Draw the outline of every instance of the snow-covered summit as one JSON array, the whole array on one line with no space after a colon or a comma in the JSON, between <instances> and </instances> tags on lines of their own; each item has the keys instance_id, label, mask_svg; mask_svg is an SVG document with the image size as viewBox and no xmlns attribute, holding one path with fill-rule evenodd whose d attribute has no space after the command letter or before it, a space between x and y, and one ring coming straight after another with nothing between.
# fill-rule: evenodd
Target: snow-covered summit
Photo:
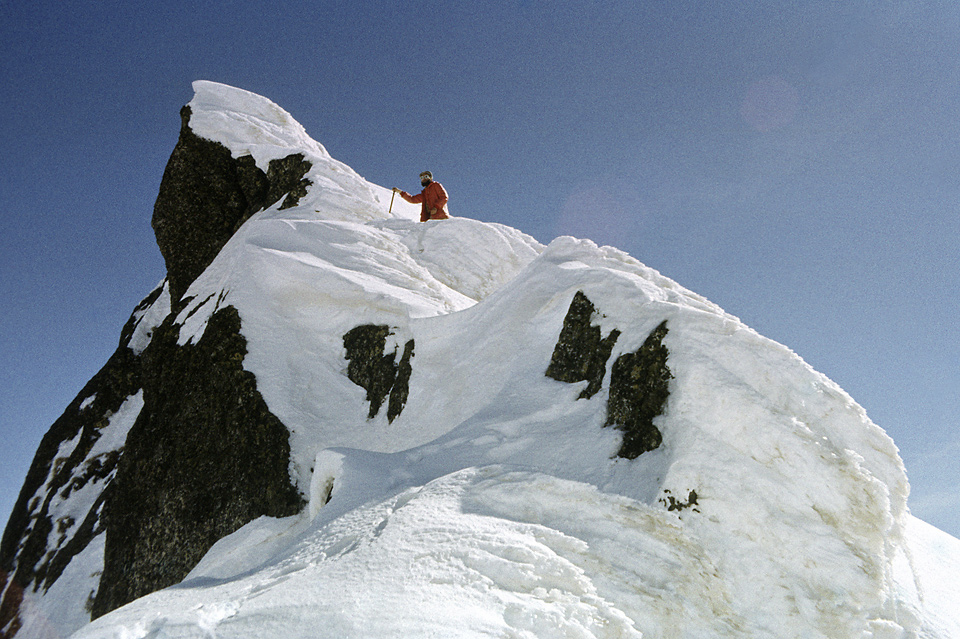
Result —
<instances>
[{"instance_id":1,"label":"snow-covered summit","mask_svg":"<svg viewBox=\"0 0 960 639\"><path fill-rule=\"evenodd\" d=\"M616 249L564 236L544 246L515 229L462 217L419 224L415 209L398 200L388 215L389 193L330 157L286 112L260 96L214 83L197 82L190 126L199 136L222 143L237 157L252 154L262 170L271 160L301 152L311 164L307 193L291 209L275 204L245 222L191 286L172 320L182 347L199 344L219 308L236 308L247 347L242 366L252 374L268 408L290 432L290 480L307 504L297 517L256 519L216 543L181 584L143 597L77 630L79 637L369 637L731 637L942 638L960 636L960 589L943 576L960 561L960 544L912 519L905 507L909 486L895 444L844 391L783 346L763 337L720 308ZM617 363L635 361L659 326L670 374L668 399L653 423L663 441L632 460L618 456L624 431L607 423ZM359 327L384 327L383 358L392 363L408 352L408 393L394 419L372 410L371 393L351 378L347 335ZM546 374L579 293L594 309L587 319L607 344L599 392L586 397L587 379L566 383ZM63 628L78 627L77 594L95 589L102 542L79 554L45 597L28 600L24 633L56 620ZM134 334L145 343L171 307L164 294L140 313ZM137 415L133 409L110 427L119 441Z\"/></svg>"},{"instance_id":2,"label":"snow-covered summit","mask_svg":"<svg viewBox=\"0 0 960 639\"><path fill-rule=\"evenodd\" d=\"M269 160L281 157L291 152L306 152L312 157L332 160L324 147L309 137L303 127L286 111L266 98L250 92L223 84L207 81L194 81L193 86L195 96L188 104L192 112L190 126L199 137L222 143L237 156L248 154L253 155L261 169L265 171Z\"/></svg>"},{"instance_id":3,"label":"snow-covered summit","mask_svg":"<svg viewBox=\"0 0 960 639\"><path fill-rule=\"evenodd\" d=\"M332 158L321 144L310 138L302 126L286 111L266 98L244 90L209 81L194 81L195 96L188 104L191 110L190 127L198 136L225 145L236 158L248 155L253 157L259 169L266 172L270 161L300 152L313 165L306 177L318 188L310 189L310 201L301 203L304 208L311 208L324 219L361 220L383 219L387 217L388 206L379 206L391 195L389 190L371 184L362 178L349 166ZM406 202L394 207L395 216L418 220Z\"/></svg>"}]
</instances>

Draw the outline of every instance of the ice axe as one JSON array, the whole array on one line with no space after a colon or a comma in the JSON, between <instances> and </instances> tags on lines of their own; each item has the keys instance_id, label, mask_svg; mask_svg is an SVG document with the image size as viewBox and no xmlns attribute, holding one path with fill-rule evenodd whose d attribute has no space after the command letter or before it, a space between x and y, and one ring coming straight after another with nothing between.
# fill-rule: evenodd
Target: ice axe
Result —
<instances>
[{"instance_id":1,"label":"ice axe","mask_svg":"<svg viewBox=\"0 0 960 639\"><path fill-rule=\"evenodd\" d=\"M388 214L392 214L392 205L396 194L396 190L393 190L390 205L388 209Z\"/></svg>"}]
</instances>

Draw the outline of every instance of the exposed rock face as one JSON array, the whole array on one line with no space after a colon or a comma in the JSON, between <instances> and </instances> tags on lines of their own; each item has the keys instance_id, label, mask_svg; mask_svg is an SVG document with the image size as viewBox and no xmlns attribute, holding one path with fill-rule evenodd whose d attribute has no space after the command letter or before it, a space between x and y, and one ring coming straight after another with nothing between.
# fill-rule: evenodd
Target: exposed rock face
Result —
<instances>
[{"instance_id":1,"label":"exposed rock face","mask_svg":"<svg viewBox=\"0 0 960 639\"><path fill-rule=\"evenodd\" d=\"M679 512L691 507L694 512L701 512L697 509L698 503L698 495L696 490L689 490L686 501L680 500L673 496L668 488L663 491L663 497L658 498L658 502L666 506L669 512Z\"/></svg>"},{"instance_id":2,"label":"exposed rock face","mask_svg":"<svg viewBox=\"0 0 960 639\"><path fill-rule=\"evenodd\" d=\"M385 354L387 336L391 334L390 327L383 325L361 325L344 334L343 340L349 365L347 371L349 379L367 391L366 399L371 403L368 418L374 418L389 395L388 412L388 421L392 422L401 412L406 402L409 392L409 379L412 372L410 361L413 355L415 343L412 339L406 342L399 364L396 360L397 350Z\"/></svg>"},{"instance_id":3,"label":"exposed rock face","mask_svg":"<svg viewBox=\"0 0 960 639\"><path fill-rule=\"evenodd\" d=\"M166 262L172 299L178 301L190 284L213 260L227 241L250 216L287 196L280 208L294 206L305 193L310 182L303 177L311 167L302 154L294 154L280 160L271 161L266 173L256 166L252 156L233 158L229 150L222 144L198 137L189 127L191 109L186 105L181 111L182 126L179 139L164 172L154 210L152 223L160 250Z\"/></svg>"},{"instance_id":4,"label":"exposed rock face","mask_svg":"<svg viewBox=\"0 0 960 639\"><path fill-rule=\"evenodd\" d=\"M91 607L96 617L152 591L180 581L215 541L261 515L286 516L300 512L304 501L289 479L289 432L267 408L251 374L241 368L246 349L236 309L228 306L215 311L197 344L178 346L177 308L154 331L149 345L139 355L129 347L138 320L163 292L158 288L139 305L122 332L121 345L100 372L95 375L43 438L0 544L0 567L4 591L0 614L0 638L14 637L20 626L18 612L24 590L45 591L58 579L68 563L102 533L106 535L104 570ZM131 403L138 412L127 418L136 420L124 439L107 449L99 439L116 437L113 417ZM95 490L93 502L83 496Z\"/></svg>"},{"instance_id":5,"label":"exposed rock face","mask_svg":"<svg viewBox=\"0 0 960 639\"><path fill-rule=\"evenodd\" d=\"M666 362L670 351L661 343L668 331L665 320L647 338L638 351L621 355L612 366L606 425L624 431L623 442L617 456L632 459L643 453L656 449L662 442L662 435L652 421L662 413L669 394L669 379L673 377ZM606 371L606 364L621 332L614 328L605 339L601 337L601 328L592 324L595 307L582 291L578 291L572 300L546 373L549 377L569 383L588 382L578 399L589 399L600 390Z\"/></svg>"},{"instance_id":6,"label":"exposed rock face","mask_svg":"<svg viewBox=\"0 0 960 639\"><path fill-rule=\"evenodd\" d=\"M668 331L665 321L652 331L638 351L621 355L612 366L611 383L606 426L612 425L624 432L623 442L618 455L629 459L635 458L644 452L656 449L662 443L662 435L652 421L662 413L669 394L669 379L673 377L667 363L669 352L662 342Z\"/></svg>"},{"instance_id":7,"label":"exposed rock face","mask_svg":"<svg viewBox=\"0 0 960 639\"><path fill-rule=\"evenodd\" d=\"M410 361L414 354L415 341L412 339L406 342L398 367L397 376L393 387L390 394L388 406L388 422L392 423L393 420L400 415L406 403L409 393L409 382L412 372L412 367Z\"/></svg>"},{"instance_id":8,"label":"exposed rock face","mask_svg":"<svg viewBox=\"0 0 960 639\"><path fill-rule=\"evenodd\" d=\"M281 158L269 161L266 177L269 186L264 202L260 208L265 208L271 206L282 198L284 199L279 208L281 210L297 206L300 199L306 195L307 187L311 185L311 181L303 177L311 169L311 163L307 161L301 153L297 153Z\"/></svg>"},{"instance_id":9,"label":"exposed rock face","mask_svg":"<svg viewBox=\"0 0 960 639\"><path fill-rule=\"evenodd\" d=\"M111 418L129 398L137 393L142 385L140 360L129 347L138 313L155 302L162 292L159 287L139 305L123 330L119 347L104 366L87 384L45 435L35 456L0 543L0 569L13 584L4 593L0 609L0 637L12 637L20 627L17 614L23 589L47 589L55 582L71 559L87 547L91 540L102 531L99 520L104 493L80 517L57 514L57 506L67 502L74 493L90 486L103 489L112 479L120 453L115 450L92 454L93 448L110 422Z\"/></svg>"},{"instance_id":10,"label":"exposed rock face","mask_svg":"<svg viewBox=\"0 0 960 639\"><path fill-rule=\"evenodd\" d=\"M172 324L173 314L159 327L143 355L144 408L130 432L103 513L106 542L104 572L92 610L97 617L141 596L181 581L216 541L261 515L280 517L296 514L303 507L303 500L289 479L289 433L282 423L270 412L256 388L256 378L241 367L247 343L240 333L240 319L236 309L228 306L214 312L199 342L178 347L179 326Z\"/></svg>"},{"instance_id":11,"label":"exposed rock face","mask_svg":"<svg viewBox=\"0 0 960 639\"><path fill-rule=\"evenodd\" d=\"M269 412L252 375L241 367L246 348L237 311L229 306L215 311L198 343L178 347L177 303L193 280L210 264L227 241L252 214L283 199L282 208L293 206L306 194L308 163L300 153L271 161L265 174L249 156L234 159L224 145L197 137L189 128L190 108L183 107L181 135L166 168L154 210L153 225L168 268L169 293L175 309L155 330L147 348L138 354L129 346L139 320L164 292L159 288L140 304L122 332L120 347L53 425L40 445L0 544L0 578L4 592L0 608L0 639L14 636L20 627L18 613L24 591L47 589L59 578L65 567L99 535L105 534L105 566L94 598L89 603L96 617L140 596L181 580L215 541L261 515L286 516L299 512L304 502L289 476L290 452L287 429ZM110 439L118 437L110 419L125 406L128 411L126 431L110 446L98 442L111 427Z\"/></svg>"},{"instance_id":12,"label":"exposed rock face","mask_svg":"<svg viewBox=\"0 0 960 639\"><path fill-rule=\"evenodd\" d=\"M578 291L572 301L565 319L546 375L556 380L571 383L587 381L588 385L580 395L580 399L588 399L597 393L601 388L606 369L606 363L621 332L615 329L605 338L601 338L601 328L592 324L593 315L596 311L595 307L582 291Z\"/></svg>"}]
</instances>

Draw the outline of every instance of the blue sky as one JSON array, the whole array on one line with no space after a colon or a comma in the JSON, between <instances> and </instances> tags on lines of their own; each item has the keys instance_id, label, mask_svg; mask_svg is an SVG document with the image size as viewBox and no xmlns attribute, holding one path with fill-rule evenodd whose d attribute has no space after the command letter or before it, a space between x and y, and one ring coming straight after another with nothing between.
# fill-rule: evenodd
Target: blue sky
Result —
<instances>
[{"instance_id":1,"label":"blue sky","mask_svg":"<svg viewBox=\"0 0 960 639\"><path fill-rule=\"evenodd\" d=\"M787 345L846 389L897 442L911 478L913 513L960 537L960 247L960 4L953 2L663 2L613 1L383 2L204 1L152 3L0 0L0 136L4 148L0 180L0 415L0 522L5 522L41 436L113 351L133 306L165 275L149 222L164 166L177 139L180 107L192 98L191 81L205 78L264 94L290 112L331 153L374 183L414 190L419 171L430 168L451 194L451 213L515 226L544 242L567 233L616 246L735 314L761 333Z\"/></svg>"}]
</instances>

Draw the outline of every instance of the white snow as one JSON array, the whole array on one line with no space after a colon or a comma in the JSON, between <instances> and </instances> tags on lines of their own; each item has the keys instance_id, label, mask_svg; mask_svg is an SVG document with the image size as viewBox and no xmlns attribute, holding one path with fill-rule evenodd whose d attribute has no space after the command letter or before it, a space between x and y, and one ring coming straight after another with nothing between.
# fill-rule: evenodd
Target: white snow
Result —
<instances>
[{"instance_id":1,"label":"white snow","mask_svg":"<svg viewBox=\"0 0 960 639\"><path fill-rule=\"evenodd\" d=\"M238 308L249 351L244 361L270 408L290 430L292 479L310 503L301 515L283 520L260 518L217 543L183 583L142 598L78 630L74 637L626 637L939 638L960 637L960 542L912 518L905 507L909 486L895 444L845 392L785 347L761 336L721 309L618 250L564 236L545 247L514 229L464 218L418 223L416 208L397 201L388 215L389 193L333 159L286 112L262 97L219 84L197 82L191 125L198 134L222 142L237 156L250 153L263 169L269 161L299 151L313 163L307 195L296 208L262 210L242 227L186 294L194 299L179 315L181 344L199 339L212 312L228 304ZM657 420L664 444L634 460L616 459L621 434L604 426L610 364L622 353L633 352L664 319L672 373L667 411ZM391 326L388 353L415 339L409 400L398 419L368 418L365 391L347 379L343 333L368 322ZM603 335L620 330L601 393L578 401L583 385L558 382L544 375L570 302L580 290L594 303ZM677 512L667 509L671 497L684 503L693 490L698 503Z\"/></svg>"},{"instance_id":2,"label":"white snow","mask_svg":"<svg viewBox=\"0 0 960 639\"><path fill-rule=\"evenodd\" d=\"M97 590L104 559L104 535L99 533L83 551L73 558L57 581L45 592L36 593L29 589L24 592L24 603L21 609L21 618L24 623L17 636L33 639L60 639L67 636L74 630L89 622L90 616L88 606Z\"/></svg>"},{"instance_id":3,"label":"white snow","mask_svg":"<svg viewBox=\"0 0 960 639\"><path fill-rule=\"evenodd\" d=\"M162 291L157 300L148 307L134 314L135 324L128 346L138 356L149 344L152 338L153 332L162 322L171 311L169 285L164 281Z\"/></svg>"}]
</instances>

